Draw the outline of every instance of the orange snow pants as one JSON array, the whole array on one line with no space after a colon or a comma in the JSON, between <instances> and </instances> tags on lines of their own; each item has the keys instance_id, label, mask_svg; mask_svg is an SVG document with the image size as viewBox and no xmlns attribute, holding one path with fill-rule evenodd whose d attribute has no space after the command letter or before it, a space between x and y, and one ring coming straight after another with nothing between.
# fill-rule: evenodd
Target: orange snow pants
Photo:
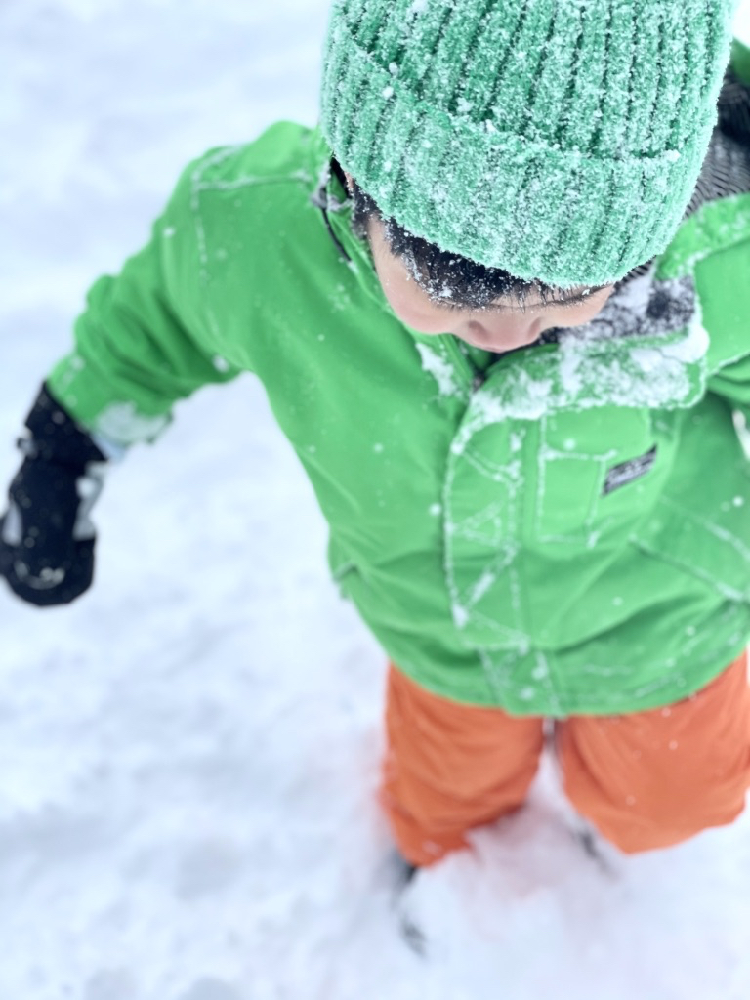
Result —
<instances>
[{"instance_id":1,"label":"orange snow pants","mask_svg":"<svg viewBox=\"0 0 750 1000\"><path fill-rule=\"evenodd\" d=\"M728 824L742 811L750 777L750 697L744 652L717 679L695 694L668 707L617 716L574 716L556 723L554 745L561 766L564 790L573 807L625 854L671 846L708 827ZM544 744L543 719L536 717L513 717L500 710L463 705L429 693L391 666L388 683L386 718L387 748L381 796L401 854L417 865L429 865L449 852L467 847L466 832L520 808L537 769Z\"/></svg>"}]
</instances>

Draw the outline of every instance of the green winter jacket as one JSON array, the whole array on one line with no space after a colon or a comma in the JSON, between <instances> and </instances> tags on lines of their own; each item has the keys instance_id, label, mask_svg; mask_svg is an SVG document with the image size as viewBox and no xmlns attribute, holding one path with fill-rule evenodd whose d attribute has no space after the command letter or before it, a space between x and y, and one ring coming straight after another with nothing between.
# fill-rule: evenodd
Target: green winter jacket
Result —
<instances>
[{"instance_id":1,"label":"green winter jacket","mask_svg":"<svg viewBox=\"0 0 750 1000\"><path fill-rule=\"evenodd\" d=\"M739 653L750 635L750 469L733 426L733 412L750 406L750 194L712 197L691 215L653 269L622 284L596 321L499 358L469 347L453 337L417 335L393 316L376 278L366 246L353 235L344 188L329 169L330 154L315 131L280 122L251 145L212 151L188 167L145 249L127 262L119 276L96 282L76 328L76 349L55 367L49 388L80 422L110 444L155 438L169 420L172 404L201 386L251 370L263 381L276 419L309 474L330 531L330 561L334 576L391 658L418 683L449 698L525 714L621 713L670 703L707 684Z\"/></svg>"}]
</instances>

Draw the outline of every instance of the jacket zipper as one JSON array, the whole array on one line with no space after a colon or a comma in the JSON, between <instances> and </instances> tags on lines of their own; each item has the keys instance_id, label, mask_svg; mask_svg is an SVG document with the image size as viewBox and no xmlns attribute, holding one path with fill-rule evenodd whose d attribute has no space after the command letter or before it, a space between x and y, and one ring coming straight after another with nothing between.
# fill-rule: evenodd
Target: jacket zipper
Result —
<instances>
[{"instance_id":1,"label":"jacket zipper","mask_svg":"<svg viewBox=\"0 0 750 1000\"><path fill-rule=\"evenodd\" d=\"M456 337L451 334L444 334L440 338L454 362L471 394L475 394L482 386L486 380L487 375L476 367L468 356L462 352L458 345Z\"/></svg>"}]
</instances>

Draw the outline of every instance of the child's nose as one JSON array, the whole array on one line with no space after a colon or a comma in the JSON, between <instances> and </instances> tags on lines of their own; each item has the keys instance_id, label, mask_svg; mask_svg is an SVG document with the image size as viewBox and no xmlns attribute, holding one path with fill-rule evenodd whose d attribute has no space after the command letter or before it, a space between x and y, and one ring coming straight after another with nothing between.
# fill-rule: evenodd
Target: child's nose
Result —
<instances>
[{"instance_id":1,"label":"child's nose","mask_svg":"<svg viewBox=\"0 0 750 1000\"><path fill-rule=\"evenodd\" d=\"M480 319L472 319L456 324L456 328L450 332L479 346L490 349L494 346L500 346L506 349L524 346L537 340L545 328L542 318L519 314L510 314L504 315L484 316Z\"/></svg>"}]
</instances>

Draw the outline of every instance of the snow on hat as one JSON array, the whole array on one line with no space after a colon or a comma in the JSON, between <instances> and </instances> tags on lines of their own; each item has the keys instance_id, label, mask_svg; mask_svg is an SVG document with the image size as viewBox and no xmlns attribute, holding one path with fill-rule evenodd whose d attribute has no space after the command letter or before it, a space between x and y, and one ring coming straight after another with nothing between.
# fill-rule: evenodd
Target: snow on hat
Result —
<instances>
[{"instance_id":1,"label":"snow on hat","mask_svg":"<svg viewBox=\"0 0 750 1000\"><path fill-rule=\"evenodd\" d=\"M683 217L715 123L717 98L728 59L734 0L334 0L325 50L321 113L321 129L342 166L376 202L383 215L442 249L524 278L562 287L611 283L665 248Z\"/></svg>"}]
</instances>

